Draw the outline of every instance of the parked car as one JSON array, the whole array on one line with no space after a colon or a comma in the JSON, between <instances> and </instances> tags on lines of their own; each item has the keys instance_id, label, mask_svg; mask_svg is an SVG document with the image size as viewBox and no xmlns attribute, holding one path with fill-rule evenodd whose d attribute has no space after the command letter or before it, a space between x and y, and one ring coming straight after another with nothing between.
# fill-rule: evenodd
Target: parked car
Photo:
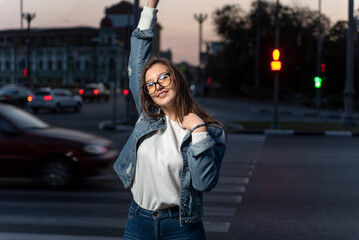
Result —
<instances>
[{"instance_id":1,"label":"parked car","mask_svg":"<svg viewBox=\"0 0 359 240\"><path fill-rule=\"evenodd\" d=\"M0 102L5 103L16 105L22 107L26 106L28 96L31 94L30 90L23 86L15 84L8 84L0 88Z\"/></svg>"},{"instance_id":2,"label":"parked car","mask_svg":"<svg viewBox=\"0 0 359 240\"><path fill-rule=\"evenodd\" d=\"M44 122L26 111L11 105L4 104L0 104L0 177L24 177L40 179L49 186L54 187L64 187L69 185L76 180L92 176L100 175L111 169L118 153L111 141L98 136L93 135L78 131L61 128L53 127Z\"/></svg>"},{"instance_id":3,"label":"parked car","mask_svg":"<svg viewBox=\"0 0 359 240\"><path fill-rule=\"evenodd\" d=\"M98 102L102 100L107 101L105 102L109 101L110 95L110 90L106 88L104 84L102 83L92 83L90 84L86 84L83 88L79 89L79 93L82 97L84 101L88 100L94 102Z\"/></svg>"},{"instance_id":4,"label":"parked car","mask_svg":"<svg viewBox=\"0 0 359 240\"><path fill-rule=\"evenodd\" d=\"M28 100L28 106L36 113L40 109L47 109L52 111L55 113L59 112L65 108L71 108L75 110L73 111L80 112L82 105L82 97L76 94L72 94L69 90L59 88L55 89L47 88L40 88L34 90L33 95L30 96Z\"/></svg>"}]
</instances>

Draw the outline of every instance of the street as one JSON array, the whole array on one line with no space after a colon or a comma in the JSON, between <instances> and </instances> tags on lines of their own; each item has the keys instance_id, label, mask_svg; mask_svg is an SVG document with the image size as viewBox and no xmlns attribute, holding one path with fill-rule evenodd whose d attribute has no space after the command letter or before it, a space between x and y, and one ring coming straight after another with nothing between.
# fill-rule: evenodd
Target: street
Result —
<instances>
[{"instance_id":1,"label":"street","mask_svg":"<svg viewBox=\"0 0 359 240\"><path fill-rule=\"evenodd\" d=\"M297 240L306 239L344 239L353 240L359 238L359 192L356 184L359 180L358 146L359 138L336 136L290 136L229 134L226 154L222 166L219 184L213 191L204 194L204 223L208 240L223 239L273 240L286 239ZM131 199L131 194L128 189L124 189L120 180L113 172L106 175L89 179L65 190L53 191L25 179L0 179L0 240L40 240L44 239L65 240L108 240L121 239L126 223L127 212ZM97 129L100 122L112 119L112 107L111 103L85 103L81 113L63 112L59 114L41 112L35 115L53 125L85 131L110 138L120 150L129 135L131 127L120 131L106 131ZM124 118L126 111L118 111L118 118ZM233 109L228 106L228 116Z\"/></svg>"}]
</instances>

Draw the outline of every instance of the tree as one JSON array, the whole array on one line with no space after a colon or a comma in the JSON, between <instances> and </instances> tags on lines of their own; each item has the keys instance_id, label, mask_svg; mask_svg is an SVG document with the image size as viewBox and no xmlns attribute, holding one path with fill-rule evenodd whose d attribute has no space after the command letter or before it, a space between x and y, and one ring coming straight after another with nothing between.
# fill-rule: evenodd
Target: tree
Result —
<instances>
[{"instance_id":1,"label":"tree","mask_svg":"<svg viewBox=\"0 0 359 240\"><path fill-rule=\"evenodd\" d=\"M213 17L217 32L222 38L225 43L225 47L222 53L210 57L208 62L207 75L215 76L214 80L220 81L226 92L236 96L254 97L260 91L263 97L272 97L273 76L269 69L270 53L274 45L276 3L261 1L259 6L253 1L250 11L246 13L242 11L239 5L227 5L213 13ZM281 4L280 11L280 46L283 51L283 70L280 75L280 81L281 97L290 100L295 93L303 93L313 98L315 94L313 79L316 73L316 60L318 31L317 27L318 13L307 8L285 6ZM333 73L329 70L338 58L345 54L345 48L342 44L346 38L345 31L346 27L339 23L331 27L330 19L322 14L321 19L321 27L324 38L323 59L326 63L328 71L327 76L332 82L326 87L324 82L324 94L332 94L332 91L343 92L342 81L332 78ZM257 24L260 24L260 34L261 40L260 53L260 89L254 89L254 56L255 37ZM257 23L256 12L260 6L260 23ZM339 66L344 72L345 67Z\"/></svg>"}]
</instances>

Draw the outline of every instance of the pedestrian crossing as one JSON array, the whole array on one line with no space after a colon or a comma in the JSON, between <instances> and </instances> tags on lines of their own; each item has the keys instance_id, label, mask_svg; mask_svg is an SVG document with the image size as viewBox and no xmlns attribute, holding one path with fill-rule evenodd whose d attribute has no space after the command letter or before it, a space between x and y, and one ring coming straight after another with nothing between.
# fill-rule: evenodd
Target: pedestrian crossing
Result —
<instances>
[{"instance_id":1,"label":"pedestrian crossing","mask_svg":"<svg viewBox=\"0 0 359 240\"><path fill-rule=\"evenodd\" d=\"M123 234L127 219L128 208L132 198L130 191L124 189L116 174L112 173L101 177L90 179L85 183L83 188L77 187L71 189L55 191L30 187L0 188L0 240L106 240L123 239ZM211 239L212 233L217 235L226 236L230 230L232 221L235 215L237 207L245 196L245 192L256 163L266 136L229 135L226 155L222 165L220 180L217 187L210 192L204 194L204 215L203 220L208 239Z\"/></svg>"}]
</instances>

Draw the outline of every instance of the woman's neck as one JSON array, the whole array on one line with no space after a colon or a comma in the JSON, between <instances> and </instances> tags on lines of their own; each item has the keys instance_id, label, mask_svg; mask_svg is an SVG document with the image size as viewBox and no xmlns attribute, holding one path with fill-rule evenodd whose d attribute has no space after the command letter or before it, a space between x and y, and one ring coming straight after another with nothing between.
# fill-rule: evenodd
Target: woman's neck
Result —
<instances>
[{"instance_id":1,"label":"woman's neck","mask_svg":"<svg viewBox=\"0 0 359 240\"><path fill-rule=\"evenodd\" d=\"M171 120L175 121L178 121L176 113L175 108L170 108L162 107L162 110L166 116L167 115Z\"/></svg>"}]
</instances>

